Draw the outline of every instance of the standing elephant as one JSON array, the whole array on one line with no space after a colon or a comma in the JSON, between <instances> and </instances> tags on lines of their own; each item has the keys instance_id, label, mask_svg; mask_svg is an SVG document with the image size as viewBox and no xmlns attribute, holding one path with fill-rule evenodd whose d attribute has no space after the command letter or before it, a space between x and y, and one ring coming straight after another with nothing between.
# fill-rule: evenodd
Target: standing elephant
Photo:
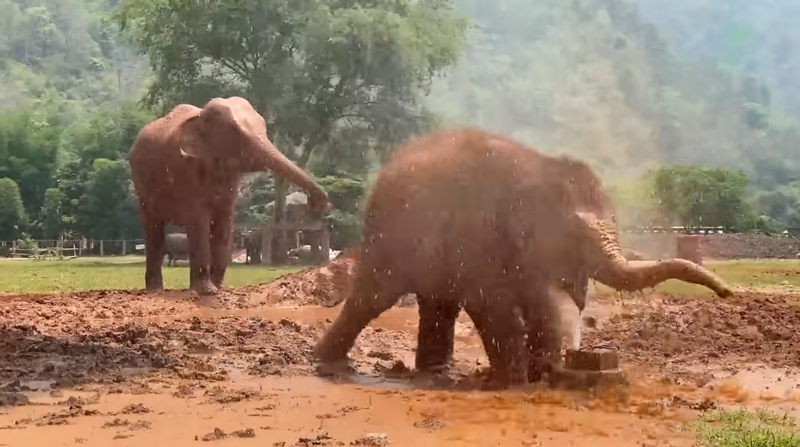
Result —
<instances>
[{"instance_id":1,"label":"standing elephant","mask_svg":"<svg viewBox=\"0 0 800 447\"><path fill-rule=\"evenodd\" d=\"M582 309L589 277L620 290L641 290L672 278L708 286L723 297L732 294L725 282L692 262L675 259L638 267L628 265L619 248L613 210L598 178L586 165L566 157L550 157L499 136L479 130L436 131L405 142L379 172L364 211L364 223L356 274L340 315L314 349L318 359L325 363L345 360L359 333L370 321L392 306L402 294L417 293L420 317L416 368L431 369L451 361L455 320L462 306L476 325L500 387L527 383L531 365L535 374L560 361L561 336L559 304L548 291L553 282L561 281ZM527 347L524 329L513 308L519 307L527 324Z\"/></svg>"},{"instance_id":2,"label":"standing elephant","mask_svg":"<svg viewBox=\"0 0 800 447\"><path fill-rule=\"evenodd\" d=\"M172 266L176 265L176 261L189 259L189 244L187 235L183 233L171 233L165 236L165 251L168 258L167 266Z\"/></svg>"},{"instance_id":3,"label":"standing elephant","mask_svg":"<svg viewBox=\"0 0 800 447\"><path fill-rule=\"evenodd\" d=\"M211 99L202 109L188 104L178 105L165 116L145 125L133 143L129 157L134 185L140 204L140 219L146 231L146 287L149 292L163 290L162 265L165 236L164 225L171 224L186 227L190 256L190 288L202 295L214 295L222 284L228 263L233 224L234 205L243 173L272 170L309 193L308 205L311 212L324 212L328 207L327 194L310 176L284 156L267 138L265 121L245 99L237 97Z\"/></svg>"}]
</instances>

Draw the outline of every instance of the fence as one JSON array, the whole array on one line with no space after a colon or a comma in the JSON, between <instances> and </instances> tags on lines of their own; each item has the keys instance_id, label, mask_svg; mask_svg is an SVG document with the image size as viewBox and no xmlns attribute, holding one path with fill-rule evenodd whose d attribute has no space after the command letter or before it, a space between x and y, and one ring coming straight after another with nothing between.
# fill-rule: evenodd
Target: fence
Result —
<instances>
[{"instance_id":1,"label":"fence","mask_svg":"<svg viewBox=\"0 0 800 447\"><path fill-rule=\"evenodd\" d=\"M91 240L81 239L79 240L34 240L35 246L21 246L15 241L0 241L0 254L7 257L31 258L52 257L108 256L122 256L130 254L142 254L144 249L144 240L140 239L134 240Z\"/></svg>"}]
</instances>

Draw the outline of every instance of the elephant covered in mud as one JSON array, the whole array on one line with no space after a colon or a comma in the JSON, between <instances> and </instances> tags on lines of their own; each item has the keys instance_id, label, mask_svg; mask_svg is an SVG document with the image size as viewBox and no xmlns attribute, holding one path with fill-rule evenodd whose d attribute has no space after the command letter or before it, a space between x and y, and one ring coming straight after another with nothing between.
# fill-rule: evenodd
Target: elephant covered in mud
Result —
<instances>
[{"instance_id":1,"label":"elephant covered in mud","mask_svg":"<svg viewBox=\"0 0 800 447\"><path fill-rule=\"evenodd\" d=\"M187 235L183 233L170 233L165 236L165 246L164 251L168 258L167 266L175 266L177 260L185 260L189 259L189 244Z\"/></svg>"},{"instance_id":2,"label":"elephant covered in mud","mask_svg":"<svg viewBox=\"0 0 800 447\"><path fill-rule=\"evenodd\" d=\"M550 157L494 134L472 129L432 132L405 142L379 172L364 211L364 224L355 277L340 315L314 349L317 359L324 363L343 362L361 330L405 293L417 293L420 317L416 368L429 369L448 364L452 355L454 322L462 306L473 321L493 366L497 386L525 384L528 378L559 364L561 343L560 310L548 287L559 281L582 309L589 277L619 290L640 290L673 278L707 286L723 297L733 293L721 279L691 262L673 259L646 266L630 266L620 251L612 207L597 177L587 165L566 157ZM519 307L527 328L527 347L524 327L514 309Z\"/></svg>"},{"instance_id":3,"label":"elephant covered in mud","mask_svg":"<svg viewBox=\"0 0 800 447\"><path fill-rule=\"evenodd\" d=\"M244 173L271 170L309 193L308 205L311 212L323 212L329 208L327 194L311 177L282 154L267 138L265 121L245 99L237 97L211 99L202 109L188 104L178 105L167 114L143 127L132 145L129 156L134 186L140 203L140 218L146 233L146 287L149 292L163 290L162 266L165 237L164 226L170 224L186 227L190 258L190 288L202 295L214 295L222 284L229 261L229 248L232 237L234 206L241 177Z\"/></svg>"}]
</instances>

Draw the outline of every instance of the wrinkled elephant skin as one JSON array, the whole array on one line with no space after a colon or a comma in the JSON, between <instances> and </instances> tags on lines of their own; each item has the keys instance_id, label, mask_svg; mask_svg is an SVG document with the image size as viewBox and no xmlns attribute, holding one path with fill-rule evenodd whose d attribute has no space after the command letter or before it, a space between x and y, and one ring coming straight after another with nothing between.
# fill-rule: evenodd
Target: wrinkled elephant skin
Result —
<instances>
[{"instance_id":1,"label":"wrinkled elephant skin","mask_svg":"<svg viewBox=\"0 0 800 447\"><path fill-rule=\"evenodd\" d=\"M171 224L186 227L189 246L191 289L203 295L214 295L221 285L230 259L229 251L232 237L234 205L243 173L271 171L297 185L309 194L309 207L312 212L321 212L329 208L327 195L310 176L284 156L267 138L265 121L245 99L237 97L212 99L202 109L185 103L177 106L165 116L144 126L133 143L129 157L134 185L140 204L140 218L146 233L146 288L150 291L163 290L162 267L165 238L163 226Z\"/></svg>"},{"instance_id":2,"label":"wrinkled elephant skin","mask_svg":"<svg viewBox=\"0 0 800 447\"><path fill-rule=\"evenodd\" d=\"M355 277L340 315L314 349L318 360L324 363L338 363L345 360L359 333L370 321L392 306L402 294L417 293L420 315L417 369L433 369L447 364L452 356L453 328L461 305L475 324L494 369L495 385L501 387L526 383L529 377L560 361L561 335L559 307L548 288L554 281L567 280L562 287L573 288L573 300L585 288L590 277L619 289L645 288L670 278L703 284L726 296L732 292L724 282L703 268L681 260L669 260L650 267L630 267L620 253L612 208L598 178L587 165L566 157L550 157L502 137L479 130L435 131L403 143L379 172L364 211L364 224ZM519 305L529 332L526 346L524 328L513 309Z\"/></svg>"}]
</instances>

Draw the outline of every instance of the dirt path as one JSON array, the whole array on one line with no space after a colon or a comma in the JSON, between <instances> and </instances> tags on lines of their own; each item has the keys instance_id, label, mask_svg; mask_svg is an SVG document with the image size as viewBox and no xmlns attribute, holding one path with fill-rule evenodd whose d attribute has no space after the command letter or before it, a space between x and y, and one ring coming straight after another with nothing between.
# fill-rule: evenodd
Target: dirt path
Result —
<instances>
[{"instance_id":1,"label":"dirt path","mask_svg":"<svg viewBox=\"0 0 800 447\"><path fill-rule=\"evenodd\" d=\"M800 311L781 296L752 293L730 302L652 297L626 301L604 296L592 300L586 314L595 325L584 333L586 344L611 344L619 349L632 385L602 394L531 389L494 393L470 390L477 371L488 363L469 319L463 313L457 326L455 370L465 390L417 390L402 373L413 366L417 316L416 307L396 307L378 318L363 332L351 354L358 372L357 383L335 383L314 376L309 352L340 307L279 307L252 289L227 291L217 309L195 301L187 292L169 292L158 297L117 291L54 295L0 297L0 446L57 445L183 445L196 440L236 445L348 445L369 434L383 434L394 446L574 445L591 446L693 445L692 435L678 427L696 416L697 409L714 404L768 404L790 411L796 405L800 354ZM362 445L382 445L383 437L375 436ZM565 305L565 319L577 317L574 308Z\"/></svg>"}]
</instances>

